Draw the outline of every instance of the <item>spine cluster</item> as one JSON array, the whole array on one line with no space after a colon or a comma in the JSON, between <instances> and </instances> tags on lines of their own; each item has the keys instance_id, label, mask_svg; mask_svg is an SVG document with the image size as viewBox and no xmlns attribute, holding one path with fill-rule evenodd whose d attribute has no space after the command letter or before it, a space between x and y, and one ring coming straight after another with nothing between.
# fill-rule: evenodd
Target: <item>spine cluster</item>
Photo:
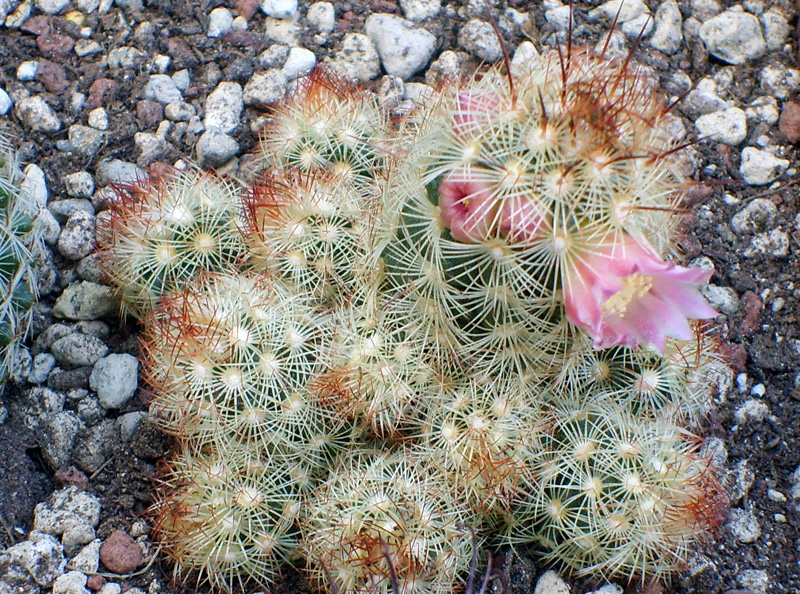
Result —
<instances>
[{"instance_id":1,"label":"spine cluster","mask_svg":"<svg viewBox=\"0 0 800 594\"><path fill-rule=\"evenodd\" d=\"M709 376L721 366L698 320L716 315L698 292L710 273L682 267L671 260L683 181L678 173L679 146L669 133L671 117L646 78L627 61L571 49L546 54L512 76L498 69L446 86L402 121L392 121L369 92L347 87L319 70L304 80L274 113L260 143L264 171L255 185L246 189L198 172L175 172L120 191L105 235L104 258L128 312L142 319L151 413L180 446L163 473L158 503L153 508L157 537L175 564L175 577L195 576L225 591L248 579L264 585L276 581L281 563L303 560L316 584L338 594L397 591L404 594L452 592L464 579L476 546L534 544L551 562L584 575L633 579L665 578L682 568L689 551L721 521L725 503L710 462L701 455L690 429L703 415L710 397Z\"/></svg>"}]
</instances>

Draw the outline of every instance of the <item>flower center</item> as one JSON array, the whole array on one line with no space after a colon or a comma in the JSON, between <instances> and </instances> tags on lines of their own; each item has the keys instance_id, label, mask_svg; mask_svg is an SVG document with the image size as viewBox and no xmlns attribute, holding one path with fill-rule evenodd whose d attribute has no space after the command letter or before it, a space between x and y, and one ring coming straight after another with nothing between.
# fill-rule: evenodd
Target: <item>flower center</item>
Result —
<instances>
[{"instance_id":1,"label":"flower center","mask_svg":"<svg viewBox=\"0 0 800 594\"><path fill-rule=\"evenodd\" d=\"M613 314L624 316L628 306L633 299L643 297L652 287L652 276L635 273L622 279L623 287L603 303L601 309L604 315Z\"/></svg>"}]
</instances>

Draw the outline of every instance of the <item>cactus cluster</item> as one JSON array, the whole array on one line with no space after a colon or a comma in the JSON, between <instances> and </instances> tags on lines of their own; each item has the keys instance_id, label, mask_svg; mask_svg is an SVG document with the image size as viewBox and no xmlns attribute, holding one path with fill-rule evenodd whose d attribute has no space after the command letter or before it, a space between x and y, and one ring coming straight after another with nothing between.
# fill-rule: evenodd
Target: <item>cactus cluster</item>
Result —
<instances>
[{"instance_id":1,"label":"cactus cluster","mask_svg":"<svg viewBox=\"0 0 800 594\"><path fill-rule=\"evenodd\" d=\"M36 292L33 263L38 251L40 238L34 224L37 208L23 185L24 175L20 168L16 153L7 138L0 132L0 385L8 377L9 369L26 334L31 310Z\"/></svg>"},{"instance_id":2,"label":"cactus cluster","mask_svg":"<svg viewBox=\"0 0 800 594\"><path fill-rule=\"evenodd\" d=\"M451 592L462 581L477 546L534 544L550 561L579 573L627 579L668 578L721 519L725 499L691 429L709 405L709 374L720 364L698 320L716 315L698 292L711 273L677 266L670 258L681 202L680 148L670 135L670 114L632 62L572 48L543 55L512 75L499 67L465 81L451 81L400 121L389 117L374 96L317 71L298 84L263 129L261 175L250 189L189 170L121 189L111 212L102 253L126 308L143 321L146 376L153 417L180 445L165 470L154 513L157 538L174 561L176 578L192 575L225 590L243 581L274 582L281 562L304 562L316 584L337 594L398 591L404 594Z\"/></svg>"}]
</instances>

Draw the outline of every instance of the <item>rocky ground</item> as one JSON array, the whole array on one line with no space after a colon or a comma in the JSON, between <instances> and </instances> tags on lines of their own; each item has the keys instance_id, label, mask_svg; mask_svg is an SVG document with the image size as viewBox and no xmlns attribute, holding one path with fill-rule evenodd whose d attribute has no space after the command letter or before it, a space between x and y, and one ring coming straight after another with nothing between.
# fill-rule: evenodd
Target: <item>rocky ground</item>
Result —
<instances>
[{"instance_id":1,"label":"rocky ground","mask_svg":"<svg viewBox=\"0 0 800 594\"><path fill-rule=\"evenodd\" d=\"M0 0L0 127L13 136L25 163L29 187L45 210L41 220L48 250L38 265L41 301L36 310L28 357L21 359L0 403L0 593L172 593L196 591L170 585L169 569L157 560L142 513L148 505L152 475L171 445L149 425L137 380L137 327L120 323L93 253L95 218L104 207L109 182L134 178L153 162L192 162L246 179L264 109L278 100L293 80L321 61L372 87L392 109L405 109L441 76L471 72L481 64L500 60L503 52L486 13L491 9L507 46L518 58L565 40L570 8L555 0L385 0L313 3L273 0ZM692 148L687 171L696 182L688 193L693 213L680 246L689 262L716 270L706 295L722 314L714 324L732 372L729 385L722 385L705 429L706 443L724 467L731 508L728 522L674 584L646 586L648 592L787 594L800 591L800 499L800 208L796 190L800 111L796 4L787 0L746 0L739 4L714 0L625 1L610 48L626 53L644 26L645 35L635 59L656 74L667 97L677 99L687 139L705 138ZM514 592L593 592L600 584L565 581L523 557L505 565ZM575 2L575 42L590 45L604 38L619 2ZM297 591L303 584L290 573L280 590ZM597 591L620 592L622 584Z\"/></svg>"}]
</instances>

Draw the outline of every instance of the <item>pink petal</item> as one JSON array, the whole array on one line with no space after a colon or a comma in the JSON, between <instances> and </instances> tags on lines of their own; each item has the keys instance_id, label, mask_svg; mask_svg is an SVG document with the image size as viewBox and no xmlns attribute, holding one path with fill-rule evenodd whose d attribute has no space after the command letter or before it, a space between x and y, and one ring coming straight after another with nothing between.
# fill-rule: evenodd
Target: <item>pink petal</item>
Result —
<instances>
[{"instance_id":1,"label":"pink petal","mask_svg":"<svg viewBox=\"0 0 800 594\"><path fill-rule=\"evenodd\" d=\"M454 239L467 243L476 243L484 240L491 235L496 224L498 201L492 194L490 185L477 177L473 178L461 172L454 172L447 175L439 186L439 197L440 215L444 226L450 230Z\"/></svg>"},{"instance_id":2,"label":"pink petal","mask_svg":"<svg viewBox=\"0 0 800 594\"><path fill-rule=\"evenodd\" d=\"M462 92L457 95L457 110L454 116L454 123L453 130L457 136L463 135L489 122L492 117L499 112L501 97L496 93L490 92L486 93Z\"/></svg>"}]
</instances>

